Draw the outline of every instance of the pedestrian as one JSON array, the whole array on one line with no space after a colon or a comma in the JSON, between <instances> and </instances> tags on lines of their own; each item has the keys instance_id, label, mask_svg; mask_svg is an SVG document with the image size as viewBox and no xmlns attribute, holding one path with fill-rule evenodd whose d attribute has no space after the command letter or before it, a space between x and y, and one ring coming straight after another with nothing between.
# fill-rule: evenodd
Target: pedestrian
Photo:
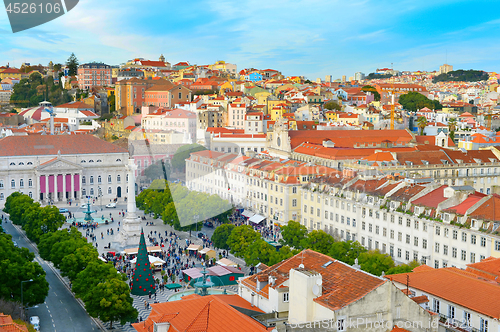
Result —
<instances>
[{"instance_id":1,"label":"pedestrian","mask_svg":"<svg viewBox=\"0 0 500 332\"><path fill-rule=\"evenodd\" d=\"M151 291L149 291L149 299L151 299L152 295Z\"/></svg>"}]
</instances>

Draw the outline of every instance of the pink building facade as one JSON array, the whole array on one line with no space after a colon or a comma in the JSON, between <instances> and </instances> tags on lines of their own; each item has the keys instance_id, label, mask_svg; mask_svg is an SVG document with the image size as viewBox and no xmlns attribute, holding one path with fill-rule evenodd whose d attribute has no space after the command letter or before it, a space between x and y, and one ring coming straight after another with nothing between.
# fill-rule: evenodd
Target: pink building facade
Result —
<instances>
[{"instance_id":1,"label":"pink building facade","mask_svg":"<svg viewBox=\"0 0 500 332\"><path fill-rule=\"evenodd\" d=\"M86 90L95 87L111 86L112 82L111 73L111 66L101 63L87 63L79 66L77 72L79 89Z\"/></svg>"}]
</instances>

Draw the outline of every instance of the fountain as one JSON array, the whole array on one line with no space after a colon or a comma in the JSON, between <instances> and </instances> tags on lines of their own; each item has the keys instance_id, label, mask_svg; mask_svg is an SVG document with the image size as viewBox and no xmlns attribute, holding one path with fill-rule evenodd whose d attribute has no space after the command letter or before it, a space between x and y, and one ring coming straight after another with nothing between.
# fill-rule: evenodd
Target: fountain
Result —
<instances>
[{"instance_id":1,"label":"fountain","mask_svg":"<svg viewBox=\"0 0 500 332\"><path fill-rule=\"evenodd\" d=\"M88 202L87 201L87 206L85 211L83 211L84 215L85 215L84 218L76 218L73 212L73 218L67 220L69 221L67 222L74 223L75 225L80 224L90 224L95 223L102 224L106 223L106 222L103 215L98 219L94 219L92 216L93 213L97 213L97 211L95 210L91 210L90 207L90 196L87 196Z\"/></svg>"},{"instance_id":2,"label":"fountain","mask_svg":"<svg viewBox=\"0 0 500 332\"><path fill-rule=\"evenodd\" d=\"M207 276L206 276L208 273L205 267L199 272L204 276L202 276L202 280L195 283L194 284L194 285L196 289L195 293L201 295L201 296L205 296L209 295L209 288L213 287L214 283L210 281L207 281Z\"/></svg>"},{"instance_id":3,"label":"fountain","mask_svg":"<svg viewBox=\"0 0 500 332\"><path fill-rule=\"evenodd\" d=\"M168 301L175 301L179 300L184 296L193 294L197 294L201 296L214 295L223 295L234 294L229 292L225 289L218 289L212 288L214 285L214 283L208 280L207 276L208 272L205 266L200 272L203 276L197 279L198 281L194 283L195 289L187 289L173 294L168 297ZM215 276L211 276L210 278L217 277Z\"/></svg>"}]
</instances>

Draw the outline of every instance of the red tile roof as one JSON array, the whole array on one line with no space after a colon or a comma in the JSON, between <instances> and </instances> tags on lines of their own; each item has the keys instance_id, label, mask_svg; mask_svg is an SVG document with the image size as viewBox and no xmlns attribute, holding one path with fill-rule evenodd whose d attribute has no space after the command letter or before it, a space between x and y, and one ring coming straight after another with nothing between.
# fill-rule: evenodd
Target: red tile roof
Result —
<instances>
[{"instance_id":1,"label":"red tile roof","mask_svg":"<svg viewBox=\"0 0 500 332\"><path fill-rule=\"evenodd\" d=\"M500 258L490 257L479 262L467 265L466 271L473 273L481 277L487 278L487 279L496 281L496 282L500 283Z\"/></svg>"},{"instance_id":2,"label":"red tile roof","mask_svg":"<svg viewBox=\"0 0 500 332\"><path fill-rule=\"evenodd\" d=\"M151 304L152 311L146 321L131 325L139 332L153 332L154 323L169 322L170 324L169 332L178 331L230 332L267 331L265 327L252 318L238 311L233 307L238 307L259 312L263 312L256 307L252 307L249 303L237 295L211 295L203 297L197 296L190 296L177 301Z\"/></svg>"},{"instance_id":3,"label":"red tile roof","mask_svg":"<svg viewBox=\"0 0 500 332\"><path fill-rule=\"evenodd\" d=\"M384 280L352 267L328 256L309 249L307 249L294 256L270 267L257 274L241 280L242 285L256 291L256 281L258 277L267 280L269 276L273 276L276 280L273 287L280 287L283 283L289 279L289 274L291 269L298 269L299 265L303 264L305 269L317 272L322 275L322 296L313 300L320 304L333 310L338 310L360 299L375 289L384 284ZM258 293L268 298L269 284ZM323 265L328 262L332 262L327 266Z\"/></svg>"},{"instance_id":4,"label":"red tile roof","mask_svg":"<svg viewBox=\"0 0 500 332\"><path fill-rule=\"evenodd\" d=\"M28 332L28 330L27 326L18 324L14 322L11 316L6 314L0 313L0 331L3 332Z\"/></svg>"},{"instance_id":5,"label":"red tile roof","mask_svg":"<svg viewBox=\"0 0 500 332\"><path fill-rule=\"evenodd\" d=\"M128 153L128 151L115 145L99 139L91 135L30 135L26 136L10 136L0 139L0 156L24 156L47 155L57 155L59 151L63 155L87 154L108 153Z\"/></svg>"},{"instance_id":6,"label":"red tile roof","mask_svg":"<svg viewBox=\"0 0 500 332\"><path fill-rule=\"evenodd\" d=\"M442 211L447 212L455 213L459 215L465 215L466 211L483 198L487 196L488 195L477 192L476 193L469 195L467 199L461 203L457 205L444 210Z\"/></svg>"},{"instance_id":7,"label":"red tile roof","mask_svg":"<svg viewBox=\"0 0 500 332\"><path fill-rule=\"evenodd\" d=\"M409 287L456 304L492 318L499 319L500 317L500 286L480 279L472 274L455 268L443 268L424 271L392 275L385 277L403 285L407 285L407 276L409 276Z\"/></svg>"},{"instance_id":8,"label":"red tile roof","mask_svg":"<svg viewBox=\"0 0 500 332\"><path fill-rule=\"evenodd\" d=\"M419 205L427 207L437 208L438 204L442 202L447 199L444 195L444 189L448 187L449 186L443 185L442 186L423 196L412 202L412 204Z\"/></svg>"}]
</instances>

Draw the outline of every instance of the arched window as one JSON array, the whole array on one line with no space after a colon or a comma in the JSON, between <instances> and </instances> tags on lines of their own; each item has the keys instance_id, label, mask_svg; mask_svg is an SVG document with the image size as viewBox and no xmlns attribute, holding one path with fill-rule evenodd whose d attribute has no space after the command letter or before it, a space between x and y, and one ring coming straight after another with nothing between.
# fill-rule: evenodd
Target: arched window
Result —
<instances>
[{"instance_id":1,"label":"arched window","mask_svg":"<svg viewBox=\"0 0 500 332\"><path fill-rule=\"evenodd\" d=\"M4 200L4 193L0 193L0 200Z\"/></svg>"},{"instance_id":2,"label":"arched window","mask_svg":"<svg viewBox=\"0 0 500 332\"><path fill-rule=\"evenodd\" d=\"M28 186L31 187L33 186L33 183L32 179L29 179L28 182Z\"/></svg>"},{"instance_id":3,"label":"arched window","mask_svg":"<svg viewBox=\"0 0 500 332\"><path fill-rule=\"evenodd\" d=\"M102 181L101 176L98 176L98 184L101 184Z\"/></svg>"},{"instance_id":4,"label":"arched window","mask_svg":"<svg viewBox=\"0 0 500 332\"><path fill-rule=\"evenodd\" d=\"M15 181L13 178L11 181L11 188L15 188Z\"/></svg>"},{"instance_id":5,"label":"arched window","mask_svg":"<svg viewBox=\"0 0 500 332\"><path fill-rule=\"evenodd\" d=\"M121 181L121 176L119 175L117 175L117 182L120 183Z\"/></svg>"},{"instance_id":6,"label":"arched window","mask_svg":"<svg viewBox=\"0 0 500 332\"><path fill-rule=\"evenodd\" d=\"M20 188L23 188L24 186L24 179L20 179Z\"/></svg>"},{"instance_id":7,"label":"arched window","mask_svg":"<svg viewBox=\"0 0 500 332\"><path fill-rule=\"evenodd\" d=\"M16 164L13 162L10 163L11 167L12 166Z\"/></svg>"},{"instance_id":8,"label":"arched window","mask_svg":"<svg viewBox=\"0 0 500 332\"><path fill-rule=\"evenodd\" d=\"M129 179L129 175L127 173L126 178L127 183Z\"/></svg>"},{"instance_id":9,"label":"arched window","mask_svg":"<svg viewBox=\"0 0 500 332\"><path fill-rule=\"evenodd\" d=\"M112 183L112 176L110 175L108 175L108 183Z\"/></svg>"},{"instance_id":10,"label":"arched window","mask_svg":"<svg viewBox=\"0 0 500 332\"><path fill-rule=\"evenodd\" d=\"M116 162L121 162L121 159L116 159Z\"/></svg>"},{"instance_id":11,"label":"arched window","mask_svg":"<svg viewBox=\"0 0 500 332\"><path fill-rule=\"evenodd\" d=\"M32 192L28 192L30 193L28 194L30 198L33 198L33 196Z\"/></svg>"},{"instance_id":12,"label":"arched window","mask_svg":"<svg viewBox=\"0 0 500 332\"><path fill-rule=\"evenodd\" d=\"M112 194L112 188L110 187L108 187L108 194Z\"/></svg>"},{"instance_id":13,"label":"arched window","mask_svg":"<svg viewBox=\"0 0 500 332\"><path fill-rule=\"evenodd\" d=\"M82 196L86 196L86 189L82 189Z\"/></svg>"},{"instance_id":14,"label":"arched window","mask_svg":"<svg viewBox=\"0 0 500 332\"><path fill-rule=\"evenodd\" d=\"M95 162L99 163L103 161L102 160L99 159Z\"/></svg>"},{"instance_id":15,"label":"arched window","mask_svg":"<svg viewBox=\"0 0 500 332\"><path fill-rule=\"evenodd\" d=\"M93 196L94 194L94 189L92 188L90 188L90 196Z\"/></svg>"},{"instance_id":16,"label":"arched window","mask_svg":"<svg viewBox=\"0 0 500 332\"><path fill-rule=\"evenodd\" d=\"M86 177L84 176L82 176L82 184L86 184Z\"/></svg>"},{"instance_id":17,"label":"arched window","mask_svg":"<svg viewBox=\"0 0 500 332\"><path fill-rule=\"evenodd\" d=\"M90 160L87 162L92 163L94 162L94 160Z\"/></svg>"},{"instance_id":18,"label":"arched window","mask_svg":"<svg viewBox=\"0 0 500 332\"><path fill-rule=\"evenodd\" d=\"M86 161L85 160L81 160L81 163L86 163Z\"/></svg>"},{"instance_id":19,"label":"arched window","mask_svg":"<svg viewBox=\"0 0 500 332\"><path fill-rule=\"evenodd\" d=\"M94 179L93 176L90 176L90 184L93 184L94 183Z\"/></svg>"},{"instance_id":20,"label":"arched window","mask_svg":"<svg viewBox=\"0 0 500 332\"><path fill-rule=\"evenodd\" d=\"M24 162L20 162L19 165L24 165Z\"/></svg>"},{"instance_id":21,"label":"arched window","mask_svg":"<svg viewBox=\"0 0 500 332\"><path fill-rule=\"evenodd\" d=\"M32 162L28 162L27 165L33 165L33 163Z\"/></svg>"}]
</instances>

